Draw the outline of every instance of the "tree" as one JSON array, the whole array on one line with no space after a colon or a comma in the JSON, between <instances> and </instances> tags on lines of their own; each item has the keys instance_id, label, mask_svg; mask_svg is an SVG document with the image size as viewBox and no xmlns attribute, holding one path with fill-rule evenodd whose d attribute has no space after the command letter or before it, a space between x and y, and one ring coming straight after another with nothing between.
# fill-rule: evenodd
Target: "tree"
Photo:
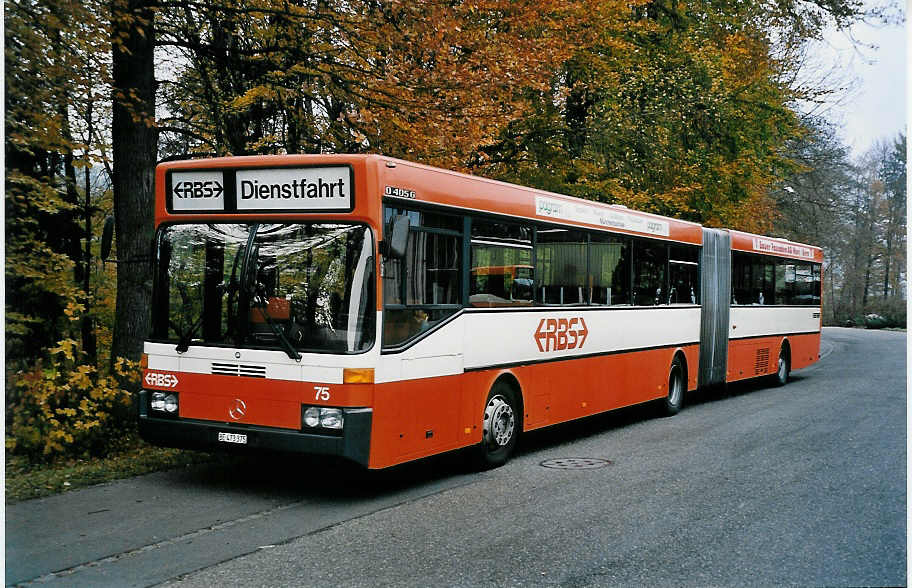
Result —
<instances>
[{"instance_id":1,"label":"tree","mask_svg":"<svg viewBox=\"0 0 912 588\"><path fill-rule=\"evenodd\" d=\"M843 284L847 272L843 254L847 249L850 239L847 220L852 204L846 197L850 194L856 194L860 188L847 148L838 137L836 127L821 118L808 118L805 123L806 131L788 144L787 148L798 167L773 191L777 213L771 233L794 241L813 244L824 248L824 317L836 324L849 313L842 298L836 296L836 284Z\"/></svg>"},{"instance_id":2,"label":"tree","mask_svg":"<svg viewBox=\"0 0 912 588\"><path fill-rule=\"evenodd\" d=\"M165 19L175 26L160 31L161 41L176 59L190 65L163 83L163 98L169 115L162 120L165 144L177 152L224 154L350 152L376 151L462 169L479 147L491 141L506 123L523 117L526 105L517 92L518 83L545 88L553 68L569 55L567 40L579 25L577 16L589 2L515 2L488 0L465 3L379 3L363 0L354 2L278 3L193 5L179 2L164 6Z\"/></svg>"},{"instance_id":3,"label":"tree","mask_svg":"<svg viewBox=\"0 0 912 588\"><path fill-rule=\"evenodd\" d=\"M848 149L839 139L836 128L824 119L814 118L807 122L806 131L788 144L787 148L797 166L793 174L783 179L781 186L774 193L778 214L773 231L794 241L817 244L827 250L835 250L843 240L843 228L848 209L846 196L858 188Z\"/></svg>"},{"instance_id":4,"label":"tree","mask_svg":"<svg viewBox=\"0 0 912 588\"><path fill-rule=\"evenodd\" d=\"M906 232L906 188L907 184L906 149L906 134L901 134L893 143L892 148L881 163L880 174L884 182L885 204L883 227L885 247L885 264L882 296L886 300L890 293L894 295L902 294L899 277L903 266L904 256L897 256L897 252L905 252L904 239ZM898 270L891 274L891 265Z\"/></svg>"},{"instance_id":5,"label":"tree","mask_svg":"<svg viewBox=\"0 0 912 588\"><path fill-rule=\"evenodd\" d=\"M890 324L905 324L904 280L905 252L905 148L902 136L893 143L879 143L855 162L849 160L847 148L841 144L832 128L818 120L809 131L791 146L801 167L792 176L785 178L780 190L776 192L779 214L774 233L798 241L817 244L824 248L825 318L829 324L843 324L848 321L864 324L866 315L873 313L885 316Z\"/></svg>"},{"instance_id":6,"label":"tree","mask_svg":"<svg viewBox=\"0 0 912 588\"><path fill-rule=\"evenodd\" d=\"M105 80L103 26L94 3L36 2L13 2L6 6L6 118L7 312L8 352L12 358L39 358L61 338L71 336L72 324L68 317L83 315L83 324L79 336L90 363L95 361L94 333L91 327L91 288L87 279L91 270L91 189L79 194L77 171L93 165L96 137L76 138L96 116L91 109L92 95Z\"/></svg>"},{"instance_id":7,"label":"tree","mask_svg":"<svg viewBox=\"0 0 912 588\"><path fill-rule=\"evenodd\" d=\"M149 332L151 291L150 250L153 232L154 170L157 160L158 131L155 127L155 89L154 66L155 28L153 4L146 0L114 0L111 4L112 91L113 111L111 131L113 166L113 186L116 244L118 256L117 279L117 299L111 358L123 357L137 361L142 351L143 340Z\"/></svg>"},{"instance_id":8,"label":"tree","mask_svg":"<svg viewBox=\"0 0 912 588\"><path fill-rule=\"evenodd\" d=\"M790 73L800 68L799 54L779 51L786 40L794 47L817 36L824 21L847 22L859 15L859 2L803 3L789 1L771 4L655 0L594 12L588 16L589 28L599 33L579 44L573 56L554 76L550 92L528 94L535 103L535 115L509 127L495 144L484 149L488 158L477 167L496 176L588 198L603 200L708 223L758 231L769 230L775 207L769 196L769 188L796 169L784 147L803 132L792 106L796 100L812 98L807 90L790 87Z\"/></svg>"}]
</instances>

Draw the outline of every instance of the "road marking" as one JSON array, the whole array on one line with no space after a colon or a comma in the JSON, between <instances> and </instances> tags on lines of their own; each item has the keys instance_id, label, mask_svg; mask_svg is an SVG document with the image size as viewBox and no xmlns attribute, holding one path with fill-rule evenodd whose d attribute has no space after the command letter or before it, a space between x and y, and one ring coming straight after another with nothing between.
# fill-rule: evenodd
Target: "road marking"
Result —
<instances>
[{"instance_id":1,"label":"road marking","mask_svg":"<svg viewBox=\"0 0 912 588\"><path fill-rule=\"evenodd\" d=\"M85 569L96 567L164 547L178 543L217 531L225 529L250 521L266 517L271 515L294 507L302 504L306 501L296 501L252 514L233 520L203 528L168 539L123 552L115 554L96 560L79 564L35 578L17 583L17 586L26 586L68 576Z\"/></svg>"},{"instance_id":2,"label":"road marking","mask_svg":"<svg viewBox=\"0 0 912 588\"><path fill-rule=\"evenodd\" d=\"M134 557L213 533L232 528L242 524L271 516L278 513L304 505L313 504L313 500L307 499L284 504L235 519L210 526L167 539L52 572L30 579L17 582L15 586L29 586L71 576L80 572ZM283 545L304 537L320 534L340 525L379 513L423 500L486 479L486 472L477 475L454 479L442 484L432 483L432 491L411 495L409 491L391 503L372 508L368 511L345 517L315 529L284 538L271 544L272 546ZM232 555L230 559L242 557L263 549L261 545L248 550L242 551ZM168 580L173 580L200 571L192 568Z\"/></svg>"}]
</instances>

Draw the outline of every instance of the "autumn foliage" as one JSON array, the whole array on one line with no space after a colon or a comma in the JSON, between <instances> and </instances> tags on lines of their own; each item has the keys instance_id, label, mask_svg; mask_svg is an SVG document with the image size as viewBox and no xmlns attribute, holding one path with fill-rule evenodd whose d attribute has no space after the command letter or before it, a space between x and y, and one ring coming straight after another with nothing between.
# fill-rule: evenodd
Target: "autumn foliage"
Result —
<instances>
[{"instance_id":1,"label":"autumn foliage","mask_svg":"<svg viewBox=\"0 0 912 588\"><path fill-rule=\"evenodd\" d=\"M192 64L162 88L171 115L159 121L169 132L164 138L166 146L204 154L227 154L373 151L452 168L466 169L479 147L492 143L504 126L529 114L528 91L546 92L553 76L573 50L574 39L587 35L591 24L580 18L591 10L601 10L602 2L580 2L485 0L463 3L425 2L355 2L324 2L299 6L269 2L220 3L192 11L166 9L161 15L174 27L162 34L170 56Z\"/></svg>"},{"instance_id":2,"label":"autumn foliage","mask_svg":"<svg viewBox=\"0 0 912 588\"><path fill-rule=\"evenodd\" d=\"M10 452L25 455L35 461L44 461L64 456L75 457L89 457L103 455L122 447L131 439L132 426L128 417L132 403L132 393L123 383L132 379L134 384L138 382L137 367L122 359L115 364L114 375L103 376L96 367L76 360L78 352L75 340L67 339L49 351L49 358L10 375L11 386L7 387L7 414L6 449Z\"/></svg>"}]
</instances>

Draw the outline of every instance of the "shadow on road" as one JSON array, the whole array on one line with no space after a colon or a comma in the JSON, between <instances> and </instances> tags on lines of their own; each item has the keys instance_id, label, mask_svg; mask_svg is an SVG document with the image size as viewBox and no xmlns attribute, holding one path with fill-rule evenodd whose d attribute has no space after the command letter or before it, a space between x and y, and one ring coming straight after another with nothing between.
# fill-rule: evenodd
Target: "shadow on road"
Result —
<instances>
[{"instance_id":1,"label":"shadow on road","mask_svg":"<svg viewBox=\"0 0 912 588\"><path fill-rule=\"evenodd\" d=\"M253 495L285 496L290 499L314 499L323 502L335 500L346 501L379 497L413 487L432 483L441 479L470 472L462 453L456 452L424 459L379 471L367 470L343 460L318 456L305 456L290 454L250 454L236 455L224 454L214 455L211 462L187 467L170 473L173 485L198 486L202 492L215 489Z\"/></svg>"},{"instance_id":2,"label":"shadow on road","mask_svg":"<svg viewBox=\"0 0 912 588\"><path fill-rule=\"evenodd\" d=\"M192 466L173 472L173 483L178 485L197 486L201 489L218 489L256 495L283 495L289 498L345 501L374 498L475 472L465 449L423 459L382 470L366 470L345 460L318 456L303 456L291 454L269 454L215 455L210 463ZM652 419L661 418L659 404L650 402L536 430L523 435L517 448L516 457L531 454L581 440ZM695 391L687 395L684 409L767 390L777 390L768 381L760 379L735 383L724 387ZM791 385L805 379L800 375L793 375Z\"/></svg>"}]
</instances>

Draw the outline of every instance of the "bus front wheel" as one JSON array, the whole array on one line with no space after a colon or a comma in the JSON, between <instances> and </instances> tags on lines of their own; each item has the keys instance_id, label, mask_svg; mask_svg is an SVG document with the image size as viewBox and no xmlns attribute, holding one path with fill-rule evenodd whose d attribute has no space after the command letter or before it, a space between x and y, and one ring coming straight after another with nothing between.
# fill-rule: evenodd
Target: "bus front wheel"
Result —
<instances>
[{"instance_id":1,"label":"bus front wheel","mask_svg":"<svg viewBox=\"0 0 912 588\"><path fill-rule=\"evenodd\" d=\"M506 463L515 448L521 426L521 416L515 390L506 383L501 381L494 384L488 395L483 412L483 438L476 451L476 463L482 470L497 467Z\"/></svg>"}]
</instances>

